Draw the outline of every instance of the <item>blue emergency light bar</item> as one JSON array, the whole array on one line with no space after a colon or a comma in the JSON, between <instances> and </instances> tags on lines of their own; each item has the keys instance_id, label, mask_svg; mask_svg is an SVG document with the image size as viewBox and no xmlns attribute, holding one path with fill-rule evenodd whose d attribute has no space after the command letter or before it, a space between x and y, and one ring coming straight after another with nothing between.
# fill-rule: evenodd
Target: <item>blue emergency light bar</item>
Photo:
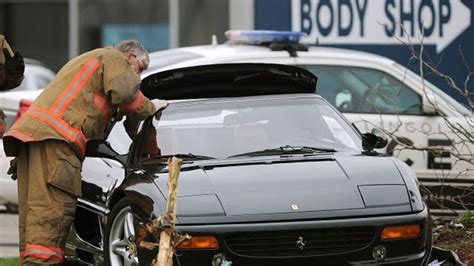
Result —
<instances>
[{"instance_id":1,"label":"blue emergency light bar","mask_svg":"<svg viewBox=\"0 0 474 266\"><path fill-rule=\"evenodd\" d=\"M281 43L285 42L294 43L298 43L301 37L308 35L302 32L282 31L255 30L229 30L224 33L228 39L230 43L252 44L273 43Z\"/></svg>"}]
</instances>

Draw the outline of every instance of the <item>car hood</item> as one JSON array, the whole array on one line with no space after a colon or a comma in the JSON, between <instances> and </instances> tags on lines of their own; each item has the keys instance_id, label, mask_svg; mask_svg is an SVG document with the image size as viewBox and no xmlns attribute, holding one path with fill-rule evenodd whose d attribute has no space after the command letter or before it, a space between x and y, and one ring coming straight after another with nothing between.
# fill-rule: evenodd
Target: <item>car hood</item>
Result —
<instances>
[{"instance_id":1,"label":"car hood","mask_svg":"<svg viewBox=\"0 0 474 266\"><path fill-rule=\"evenodd\" d=\"M177 214L180 221L197 222L201 220L209 224L212 216L220 221L259 220L287 219L297 214L301 219L317 217L376 214L383 210L384 214L390 213L411 212L410 202L404 180L390 158L355 156L342 157L326 156L302 159L296 158L282 160L274 157L216 162L204 162L192 170L182 169L179 179ZM167 178L155 178L154 181L163 195L167 195Z\"/></svg>"},{"instance_id":2,"label":"car hood","mask_svg":"<svg viewBox=\"0 0 474 266\"><path fill-rule=\"evenodd\" d=\"M242 96L263 95L290 93L315 93L317 79L315 75L305 69L293 66L274 64L252 63L233 63L231 64L220 64L189 67L160 72L150 75L143 79L141 89L144 95L151 99L156 98L171 100L203 98L232 97Z\"/></svg>"}]
</instances>

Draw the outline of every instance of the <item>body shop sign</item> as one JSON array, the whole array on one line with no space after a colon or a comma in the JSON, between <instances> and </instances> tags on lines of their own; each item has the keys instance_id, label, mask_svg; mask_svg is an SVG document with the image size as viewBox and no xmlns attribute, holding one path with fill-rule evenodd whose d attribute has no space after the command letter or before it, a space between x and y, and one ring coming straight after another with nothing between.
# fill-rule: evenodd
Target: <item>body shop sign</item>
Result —
<instances>
[{"instance_id":1,"label":"body shop sign","mask_svg":"<svg viewBox=\"0 0 474 266\"><path fill-rule=\"evenodd\" d=\"M424 40L425 45L436 45L437 53L441 52L464 31L471 25L471 11L459 0L380 0L376 1L362 0L292 0L292 30L305 32L309 35L302 40L307 43L315 43L317 39L324 44L401 44L398 38L406 41L408 36L414 44L420 43L419 36L423 29L425 35Z\"/></svg>"}]
</instances>

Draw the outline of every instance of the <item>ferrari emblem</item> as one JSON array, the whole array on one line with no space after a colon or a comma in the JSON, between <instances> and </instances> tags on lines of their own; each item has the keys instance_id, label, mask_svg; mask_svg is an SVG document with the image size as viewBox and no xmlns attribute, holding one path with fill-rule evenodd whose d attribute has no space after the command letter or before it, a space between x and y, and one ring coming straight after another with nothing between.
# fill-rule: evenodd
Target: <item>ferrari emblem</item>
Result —
<instances>
[{"instance_id":1,"label":"ferrari emblem","mask_svg":"<svg viewBox=\"0 0 474 266\"><path fill-rule=\"evenodd\" d=\"M304 238L300 236L296 242L298 249L303 250L307 242L303 240L305 239Z\"/></svg>"},{"instance_id":2,"label":"ferrari emblem","mask_svg":"<svg viewBox=\"0 0 474 266\"><path fill-rule=\"evenodd\" d=\"M129 248L129 253L132 254L136 252L136 247L134 243L131 243L128 248Z\"/></svg>"}]
</instances>

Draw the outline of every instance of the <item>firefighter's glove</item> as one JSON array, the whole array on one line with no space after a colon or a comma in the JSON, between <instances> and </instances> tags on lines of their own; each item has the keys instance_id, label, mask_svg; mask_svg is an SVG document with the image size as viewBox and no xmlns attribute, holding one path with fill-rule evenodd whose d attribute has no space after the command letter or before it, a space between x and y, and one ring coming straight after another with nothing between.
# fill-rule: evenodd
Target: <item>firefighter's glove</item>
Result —
<instances>
[{"instance_id":1,"label":"firefighter's glove","mask_svg":"<svg viewBox=\"0 0 474 266\"><path fill-rule=\"evenodd\" d=\"M157 112L161 110L166 108L169 104L166 100L154 99L150 101L154 105L155 109L155 112Z\"/></svg>"},{"instance_id":2,"label":"firefighter's glove","mask_svg":"<svg viewBox=\"0 0 474 266\"><path fill-rule=\"evenodd\" d=\"M12 180L17 180L17 158L15 158L10 161L10 166L7 172L8 175L11 175Z\"/></svg>"},{"instance_id":3,"label":"firefighter's glove","mask_svg":"<svg viewBox=\"0 0 474 266\"><path fill-rule=\"evenodd\" d=\"M5 59L5 69L7 74L11 76L18 77L24 76L23 75L25 67L23 56L21 55L19 51L15 52L13 58L10 54L7 48L3 48L3 52Z\"/></svg>"}]
</instances>

